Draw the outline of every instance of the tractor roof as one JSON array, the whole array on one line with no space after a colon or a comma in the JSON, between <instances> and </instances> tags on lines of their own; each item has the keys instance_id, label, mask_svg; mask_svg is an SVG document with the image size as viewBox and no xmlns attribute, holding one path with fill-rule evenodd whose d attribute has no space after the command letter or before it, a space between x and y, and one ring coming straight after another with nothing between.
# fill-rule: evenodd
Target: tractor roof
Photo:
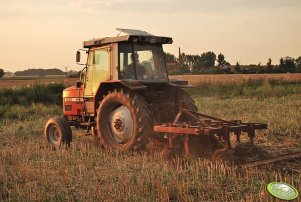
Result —
<instances>
[{"instance_id":1,"label":"tractor roof","mask_svg":"<svg viewBox=\"0 0 301 202\"><path fill-rule=\"evenodd\" d=\"M172 44L173 41L171 37L168 37L156 36L141 30L125 29L117 28L116 30L127 34L128 35L113 37L109 37L94 39L88 41L84 41L83 45L85 49L86 48L89 48L106 44L114 43L119 42L127 42L140 43L159 44Z\"/></svg>"}]
</instances>

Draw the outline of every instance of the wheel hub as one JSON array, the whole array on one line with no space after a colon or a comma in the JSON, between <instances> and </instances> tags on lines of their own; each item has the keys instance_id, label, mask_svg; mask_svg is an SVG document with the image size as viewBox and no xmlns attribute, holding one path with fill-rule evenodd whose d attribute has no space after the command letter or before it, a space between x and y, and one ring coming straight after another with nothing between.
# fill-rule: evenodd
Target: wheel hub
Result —
<instances>
[{"instance_id":1,"label":"wheel hub","mask_svg":"<svg viewBox=\"0 0 301 202\"><path fill-rule=\"evenodd\" d=\"M121 119L119 118L117 118L114 122L114 126L117 131L120 132L124 129L124 125Z\"/></svg>"},{"instance_id":2,"label":"wheel hub","mask_svg":"<svg viewBox=\"0 0 301 202\"><path fill-rule=\"evenodd\" d=\"M55 126L51 126L51 128L49 130L49 139L51 143L56 144L58 142L59 138L59 134L58 130Z\"/></svg>"},{"instance_id":3,"label":"wheel hub","mask_svg":"<svg viewBox=\"0 0 301 202\"><path fill-rule=\"evenodd\" d=\"M132 137L133 129L133 120L131 114L129 110L126 106L123 105L119 107L111 112L110 117L110 125L112 133L113 136L116 141L120 143L123 143L127 141Z\"/></svg>"}]
</instances>

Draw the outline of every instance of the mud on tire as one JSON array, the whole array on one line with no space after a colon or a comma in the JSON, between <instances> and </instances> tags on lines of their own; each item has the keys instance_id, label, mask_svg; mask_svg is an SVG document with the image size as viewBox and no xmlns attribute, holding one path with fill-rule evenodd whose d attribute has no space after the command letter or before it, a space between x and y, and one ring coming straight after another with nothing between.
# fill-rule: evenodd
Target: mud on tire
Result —
<instances>
[{"instance_id":1,"label":"mud on tire","mask_svg":"<svg viewBox=\"0 0 301 202\"><path fill-rule=\"evenodd\" d=\"M134 94L121 90L109 92L100 103L97 115L96 124L99 138L101 142L104 147L122 151L133 150L137 150L141 148L147 144L150 137L153 136L153 125L154 127L153 119L151 113L146 104L142 98Z\"/></svg>"}]
</instances>

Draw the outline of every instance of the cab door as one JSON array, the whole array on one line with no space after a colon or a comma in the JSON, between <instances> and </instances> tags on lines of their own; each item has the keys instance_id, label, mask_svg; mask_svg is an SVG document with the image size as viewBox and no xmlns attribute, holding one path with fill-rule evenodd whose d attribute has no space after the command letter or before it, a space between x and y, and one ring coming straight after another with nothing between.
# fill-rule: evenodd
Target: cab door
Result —
<instances>
[{"instance_id":1,"label":"cab door","mask_svg":"<svg viewBox=\"0 0 301 202\"><path fill-rule=\"evenodd\" d=\"M86 76L85 81L84 96L86 99L86 109L89 114L94 113L94 98L97 92L99 86L101 82L105 81L110 80L111 53L110 48L111 47L100 47L102 48L92 49L89 52Z\"/></svg>"}]
</instances>

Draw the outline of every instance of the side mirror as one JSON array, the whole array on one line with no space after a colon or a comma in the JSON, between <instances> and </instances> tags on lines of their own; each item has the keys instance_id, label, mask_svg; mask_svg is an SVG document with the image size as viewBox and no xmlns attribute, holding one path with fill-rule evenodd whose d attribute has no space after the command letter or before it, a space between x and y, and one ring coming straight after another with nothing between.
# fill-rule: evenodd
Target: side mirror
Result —
<instances>
[{"instance_id":1,"label":"side mirror","mask_svg":"<svg viewBox=\"0 0 301 202\"><path fill-rule=\"evenodd\" d=\"M82 84L82 82L81 81L77 81L76 86L78 88L80 88Z\"/></svg>"},{"instance_id":2,"label":"side mirror","mask_svg":"<svg viewBox=\"0 0 301 202\"><path fill-rule=\"evenodd\" d=\"M77 51L76 56L76 62L79 63L81 58L81 54L80 51Z\"/></svg>"},{"instance_id":3,"label":"side mirror","mask_svg":"<svg viewBox=\"0 0 301 202\"><path fill-rule=\"evenodd\" d=\"M88 54L88 50L84 49L79 49L76 53L76 63L79 65L86 65L86 63L82 64L81 62L80 64L81 58L81 52L86 52L84 53Z\"/></svg>"}]
</instances>

